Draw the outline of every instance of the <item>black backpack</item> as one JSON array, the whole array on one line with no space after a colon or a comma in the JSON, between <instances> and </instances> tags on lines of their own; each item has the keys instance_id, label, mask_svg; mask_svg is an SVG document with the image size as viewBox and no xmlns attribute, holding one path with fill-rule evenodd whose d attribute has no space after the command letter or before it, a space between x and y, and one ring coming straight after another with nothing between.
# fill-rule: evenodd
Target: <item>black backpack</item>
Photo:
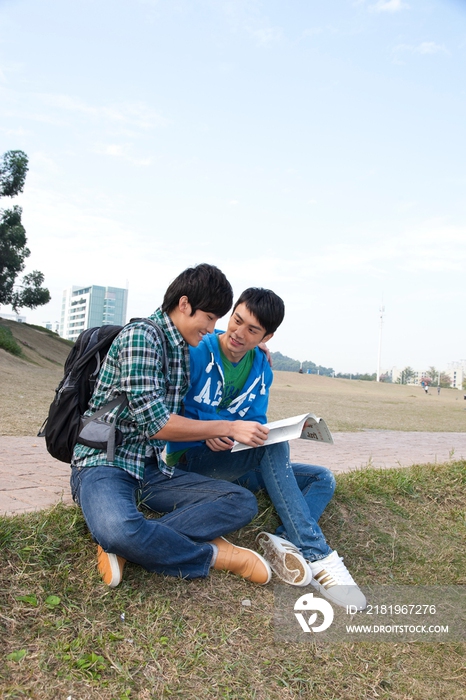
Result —
<instances>
[{"instance_id":1,"label":"black backpack","mask_svg":"<svg viewBox=\"0 0 466 700\"><path fill-rule=\"evenodd\" d=\"M98 449L106 449L108 461L113 461L115 446L122 443L122 435L115 427L116 420L128 403L126 394L122 393L106 404L90 417L82 418L88 407L103 362L111 345L124 326L117 325L105 325L84 330L78 337L67 358L64 367L64 376L55 392L55 397L50 406L48 415L39 432L37 437L45 437L48 452L55 458L70 464L75 444L79 443ZM168 379L169 373L165 334L151 319L135 319L129 322L144 321L155 328L163 345L165 375ZM97 420L117 406L119 407L112 425Z\"/></svg>"}]
</instances>

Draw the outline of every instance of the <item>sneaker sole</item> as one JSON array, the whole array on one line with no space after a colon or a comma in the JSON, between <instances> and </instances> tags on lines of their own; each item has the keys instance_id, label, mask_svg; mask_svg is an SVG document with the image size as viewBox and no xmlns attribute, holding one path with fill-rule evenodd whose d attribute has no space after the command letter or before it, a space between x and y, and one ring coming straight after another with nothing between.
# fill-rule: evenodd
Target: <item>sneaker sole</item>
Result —
<instances>
[{"instance_id":1,"label":"sneaker sole","mask_svg":"<svg viewBox=\"0 0 466 700\"><path fill-rule=\"evenodd\" d=\"M260 535L255 539L264 552L266 558L275 574L286 583L300 587L305 586L311 583L312 576L304 560L291 552L279 552L274 545L272 540L265 535Z\"/></svg>"}]
</instances>

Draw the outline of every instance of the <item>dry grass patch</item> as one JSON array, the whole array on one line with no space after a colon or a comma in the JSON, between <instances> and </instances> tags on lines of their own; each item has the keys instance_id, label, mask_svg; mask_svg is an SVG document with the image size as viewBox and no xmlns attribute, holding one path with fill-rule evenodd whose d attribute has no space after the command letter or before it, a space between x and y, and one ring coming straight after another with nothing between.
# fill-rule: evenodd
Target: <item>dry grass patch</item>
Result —
<instances>
[{"instance_id":1,"label":"dry grass patch","mask_svg":"<svg viewBox=\"0 0 466 700\"><path fill-rule=\"evenodd\" d=\"M439 396L434 388L426 396L423 389L419 387L354 380L349 380L279 371L275 373L270 399L269 412L269 419L273 420L303 413L311 412L324 418L332 431L354 431L364 429L379 429L428 432L464 432L466 403L463 398L463 393L454 389L442 389Z\"/></svg>"}]
</instances>

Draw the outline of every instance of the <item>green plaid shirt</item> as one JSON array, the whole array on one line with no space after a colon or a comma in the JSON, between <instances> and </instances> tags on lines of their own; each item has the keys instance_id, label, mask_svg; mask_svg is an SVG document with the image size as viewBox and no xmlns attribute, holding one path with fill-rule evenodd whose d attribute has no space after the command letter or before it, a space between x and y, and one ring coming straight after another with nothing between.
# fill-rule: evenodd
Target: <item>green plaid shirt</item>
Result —
<instances>
[{"instance_id":1,"label":"green plaid shirt","mask_svg":"<svg viewBox=\"0 0 466 700\"><path fill-rule=\"evenodd\" d=\"M179 413L182 401L188 390L190 381L189 368L189 348L180 333L167 314L159 309L150 317L165 333L170 375L167 382L164 369L163 345L155 329L143 321L135 322L124 328L111 345L101 370L86 416L91 415L105 404L123 392L127 394L129 404L118 417L116 425L123 435L123 443L117 447L112 465L122 468L137 479L143 479L145 457L155 453L161 471L170 477L175 469L166 465L160 456L166 441L150 438L162 429L172 413ZM81 467L106 466L108 462L106 452L76 444L71 465ZM100 419L108 422L113 422L117 407Z\"/></svg>"}]
</instances>

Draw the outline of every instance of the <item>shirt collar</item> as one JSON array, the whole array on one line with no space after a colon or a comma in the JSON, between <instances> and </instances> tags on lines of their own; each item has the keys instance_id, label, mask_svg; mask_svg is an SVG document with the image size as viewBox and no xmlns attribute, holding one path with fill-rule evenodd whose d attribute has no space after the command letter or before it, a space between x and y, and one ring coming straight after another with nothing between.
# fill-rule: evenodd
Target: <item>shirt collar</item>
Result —
<instances>
[{"instance_id":1,"label":"shirt collar","mask_svg":"<svg viewBox=\"0 0 466 700\"><path fill-rule=\"evenodd\" d=\"M170 344L174 348L178 346L182 348L186 348L186 342L181 334L167 313L162 311L161 306L149 317L162 327Z\"/></svg>"}]
</instances>

